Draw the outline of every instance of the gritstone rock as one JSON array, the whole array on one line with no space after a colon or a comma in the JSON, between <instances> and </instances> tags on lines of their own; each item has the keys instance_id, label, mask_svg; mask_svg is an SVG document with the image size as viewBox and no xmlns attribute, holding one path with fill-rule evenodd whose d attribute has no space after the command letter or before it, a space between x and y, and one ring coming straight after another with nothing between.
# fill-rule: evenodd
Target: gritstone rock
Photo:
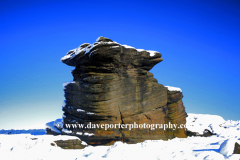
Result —
<instances>
[{"instance_id":1,"label":"gritstone rock","mask_svg":"<svg viewBox=\"0 0 240 160\"><path fill-rule=\"evenodd\" d=\"M141 142L145 140L165 140L177 137L186 137L185 129L170 129L164 130L163 128L151 129L150 124L186 124L186 119L187 115L181 99L183 98L182 92L178 90L172 90L158 83L158 82L149 71L158 63L163 60L159 52L140 49L136 49L126 45L122 45L107 38L100 36L94 44L84 43L77 48L69 51L61 60L63 63L76 68L72 71L73 81L64 84L65 101L62 109L64 113L63 118L63 128L58 128L62 134L68 134L77 136L82 140L91 145L106 145L114 143L116 141L121 141L129 143L134 143ZM86 127L91 122L96 128L81 128L77 127L67 128L65 124L85 124ZM119 124L126 127L107 128L98 128L95 126L102 124ZM131 128L131 130L124 124L135 124L146 124L145 128Z\"/></svg>"},{"instance_id":2,"label":"gritstone rock","mask_svg":"<svg viewBox=\"0 0 240 160\"><path fill-rule=\"evenodd\" d=\"M236 141L233 154L240 154L240 146Z\"/></svg>"}]
</instances>

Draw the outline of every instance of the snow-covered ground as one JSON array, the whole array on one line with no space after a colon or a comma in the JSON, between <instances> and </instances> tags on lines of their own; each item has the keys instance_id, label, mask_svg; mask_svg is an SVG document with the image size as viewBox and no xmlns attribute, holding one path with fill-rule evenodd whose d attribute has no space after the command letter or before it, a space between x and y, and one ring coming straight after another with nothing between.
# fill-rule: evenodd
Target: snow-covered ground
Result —
<instances>
[{"instance_id":1,"label":"snow-covered ground","mask_svg":"<svg viewBox=\"0 0 240 160\"><path fill-rule=\"evenodd\" d=\"M187 128L192 131L202 133L205 128L217 134L210 137L199 137L177 138L168 141L158 140L153 140L155 141L148 140L141 143L133 144L127 144L120 142L116 142L111 146L96 146L98 147L89 146L83 149L62 149L54 145L50 145L56 140L65 139L76 139L76 137L71 136L58 136L34 134L30 131L29 134L11 134L15 132L13 130L10 135L3 131L0 131L0 159L9 160L56 160L80 160L89 159L93 160L104 159L114 160L139 159L147 159L170 160L172 159L181 160L185 159L190 160L212 160L210 159L219 160L227 159L230 160L240 160L240 154L232 154L235 142L240 143L240 121L225 121L222 117L213 115L188 114L187 123Z\"/></svg>"}]
</instances>

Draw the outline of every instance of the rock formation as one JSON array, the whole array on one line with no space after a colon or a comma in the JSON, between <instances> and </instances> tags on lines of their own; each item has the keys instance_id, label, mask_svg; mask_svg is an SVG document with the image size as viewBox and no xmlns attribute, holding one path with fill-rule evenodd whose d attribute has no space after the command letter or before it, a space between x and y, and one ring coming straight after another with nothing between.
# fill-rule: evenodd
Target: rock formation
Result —
<instances>
[{"instance_id":1,"label":"rock formation","mask_svg":"<svg viewBox=\"0 0 240 160\"><path fill-rule=\"evenodd\" d=\"M98 145L111 144L116 141L121 141L129 143L134 143L141 142L145 140L156 140L161 139L165 140L177 137L186 137L185 128L181 129L167 129L161 128L153 129L149 128L151 124L185 124L187 115L181 99L183 96L181 90L175 90L170 87L165 87L158 82L149 71L158 63L162 61L161 54L155 51L149 51L141 49L136 49L126 45L122 45L107 38L100 36L94 44L84 43L77 48L69 51L61 60L63 63L76 68L72 71L73 81L64 84L65 100L62 110L64 111L63 120L63 126L56 128L63 134L77 135L81 139L91 145ZM75 127L67 128L65 124L82 124L89 125L90 123L96 127L87 128ZM116 126L106 129L96 126L103 124L112 124ZM130 129L125 124L135 124L139 124L139 127ZM140 124L146 124L145 128L140 128ZM121 125L126 127L118 127Z\"/></svg>"}]
</instances>

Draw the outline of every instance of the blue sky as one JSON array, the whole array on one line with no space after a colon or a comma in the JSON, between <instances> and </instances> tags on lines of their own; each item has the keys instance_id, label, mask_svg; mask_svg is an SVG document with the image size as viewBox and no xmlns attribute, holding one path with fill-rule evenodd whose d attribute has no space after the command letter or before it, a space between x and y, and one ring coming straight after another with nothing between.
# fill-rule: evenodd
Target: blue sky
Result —
<instances>
[{"instance_id":1,"label":"blue sky","mask_svg":"<svg viewBox=\"0 0 240 160\"><path fill-rule=\"evenodd\" d=\"M62 84L73 79L70 71L75 68L62 64L60 60L67 52L83 43L94 43L99 36L107 37L121 44L126 44L139 49L154 50L159 51L162 55L163 61L155 66L151 71L160 84L181 87L184 96L183 100L187 113L212 114L221 116L225 119L240 120L238 100L240 96L239 73L240 51L239 46L240 38L240 1L212 0L187 1L183 0L157 1L146 0L130 1L103 1L47 0L35 1L25 0L21 1L3 0L0 4L0 49L1 53L0 66L1 77L0 82L0 129L18 128L41 125L61 117L62 113L61 109L64 98Z\"/></svg>"}]
</instances>

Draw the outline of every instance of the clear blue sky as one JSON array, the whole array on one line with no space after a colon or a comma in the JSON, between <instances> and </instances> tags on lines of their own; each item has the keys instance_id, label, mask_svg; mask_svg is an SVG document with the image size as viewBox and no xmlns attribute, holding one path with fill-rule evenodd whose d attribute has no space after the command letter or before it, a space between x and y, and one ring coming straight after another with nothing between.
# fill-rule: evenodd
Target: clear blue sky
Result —
<instances>
[{"instance_id":1,"label":"clear blue sky","mask_svg":"<svg viewBox=\"0 0 240 160\"><path fill-rule=\"evenodd\" d=\"M164 60L151 70L158 82L164 85L179 87L183 90L184 96L183 100L187 113L212 114L221 116L225 119L239 120L240 78L240 1L226 0L178 0L161 0L153 1L149 0L125 1L105 1L43 0L36 1L28 0L2 0L0 4L0 49L1 53L0 64L0 129L19 128L48 122L62 117L62 101L64 100L62 84L73 79L70 71L75 68L62 64L60 60L67 52L83 43L93 43L100 36L105 36L121 44L126 44L140 49L155 50L160 52Z\"/></svg>"}]
</instances>

